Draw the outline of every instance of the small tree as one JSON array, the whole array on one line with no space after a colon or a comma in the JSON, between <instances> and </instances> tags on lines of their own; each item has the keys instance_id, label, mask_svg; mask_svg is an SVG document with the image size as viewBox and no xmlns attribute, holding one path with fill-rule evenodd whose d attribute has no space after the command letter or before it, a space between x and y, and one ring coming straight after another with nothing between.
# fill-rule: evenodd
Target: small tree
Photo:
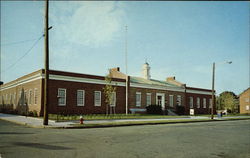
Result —
<instances>
[{"instance_id":1,"label":"small tree","mask_svg":"<svg viewBox=\"0 0 250 158\"><path fill-rule=\"evenodd\" d=\"M235 113L238 112L239 101L237 95L236 96L233 92L225 91L226 92L222 92L219 96L218 98L217 96L217 108L221 110L226 109L231 113Z\"/></svg>"},{"instance_id":2,"label":"small tree","mask_svg":"<svg viewBox=\"0 0 250 158\"><path fill-rule=\"evenodd\" d=\"M110 107L110 112L111 114L112 112L112 106L111 106L114 99L114 94L116 90L116 87L112 86L112 77L110 74L105 77L106 84L104 88L103 87L105 97L106 109L106 114L108 114L109 113L108 110ZM115 114L115 107L113 107L114 111Z\"/></svg>"}]
</instances>

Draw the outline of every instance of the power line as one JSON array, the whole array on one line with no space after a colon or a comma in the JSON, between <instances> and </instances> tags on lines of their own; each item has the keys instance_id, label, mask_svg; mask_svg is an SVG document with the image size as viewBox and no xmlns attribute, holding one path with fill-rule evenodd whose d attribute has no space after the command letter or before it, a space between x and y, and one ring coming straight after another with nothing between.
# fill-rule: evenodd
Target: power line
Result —
<instances>
[{"instance_id":1,"label":"power line","mask_svg":"<svg viewBox=\"0 0 250 158\"><path fill-rule=\"evenodd\" d=\"M37 39L35 43L34 43L30 49L28 49L28 51L15 62L4 70L1 72L4 72L8 70L14 66L15 65L27 55L34 47L40 40L43 36L43 35Z\"/></svg>"},{"instance_id":2,"label":"power line","mask_svg":"<svg viewBox=\"0 0 250 158\"><path fill-rule=\"evenodd\" d=\"M25 40L22 41L12 42L1 44L1 46L6 46L19 44L23 43L37 40L37 38L33 39Z\"/></svg>"}]
</instances>

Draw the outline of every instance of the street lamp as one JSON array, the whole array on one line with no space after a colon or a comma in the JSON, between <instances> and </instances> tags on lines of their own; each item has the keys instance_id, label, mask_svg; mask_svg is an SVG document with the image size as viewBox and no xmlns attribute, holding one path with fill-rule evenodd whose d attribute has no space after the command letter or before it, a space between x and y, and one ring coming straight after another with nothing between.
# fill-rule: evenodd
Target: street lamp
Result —
<instances>
[{"instance_id":1,"label":"street lamp","mask_svg":"<svg viewBox=\"0 0 250 158\"><path fill-rule=\"evenodd\" d=\"M214 95L215 91L214 93L214 87L215 73L215 62L213 62L213 66L212 79L212 98L211 113L211 119L214 119L214 115L213 117L214 111L214 106L215 100ZM233 62L231 61L227 61L222 63L220 64L230 64Z\"/></svg>"}]
</instances>

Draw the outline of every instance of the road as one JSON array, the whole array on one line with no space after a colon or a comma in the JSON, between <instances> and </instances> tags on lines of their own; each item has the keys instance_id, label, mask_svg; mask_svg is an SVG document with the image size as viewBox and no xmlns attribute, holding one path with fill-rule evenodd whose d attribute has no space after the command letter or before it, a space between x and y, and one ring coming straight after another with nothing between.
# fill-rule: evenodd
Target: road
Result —
<instances>
[{"instance_id":1,"label":"road","mask_svg":"<svg viewBox=\"0 0 250 158\"><path fill-rule=\"evenodd\" d=\"M250 158L250 120L232 121L197 123L175 124L138 126L107 128L83 129L41 129L31 128L14 124L0 120L0 158L17 157L21 158L38 157L57 157L61 157L98 158L183 158Z\"/></svg>"}]
</instances>

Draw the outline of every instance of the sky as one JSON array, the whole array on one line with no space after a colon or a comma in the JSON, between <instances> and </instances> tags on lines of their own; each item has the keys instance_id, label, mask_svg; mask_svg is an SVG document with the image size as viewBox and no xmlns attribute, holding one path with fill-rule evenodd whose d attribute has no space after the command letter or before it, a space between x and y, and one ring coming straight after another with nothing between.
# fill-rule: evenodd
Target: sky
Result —
<instances>
[{"instance_id":1,"label":"sky","mask_svg":"<svg viewBox=\"0 0 250 158\"><path fill-rule=\"evenodd\" d=\"M147 61L151 68L151 75L152 79L164 80L168 77L175 76L177 80L191 87L211 89L212 81L212 63L216 62L215 81L215 88L218 94L224 91L231 91L238 95L250 86L249 79L249 62L250 58L249 47L249 2L194 2L160 1L156 2L150 1L71 1L49 1L49 25L53 27L49 32L50 69L103 76L107 74L109 68L118 67L125 73L125 60L126 36L127 38L128 75L142 77L142 65ZM42 37L44 28L44 9L45 3L41 1L1 1L1 80L5 83L44 67L44 38ZM232 61L232 64L226 64L225 61ZM128 26L127 35L124 26Z\"/></svg>"}]
</instances>

